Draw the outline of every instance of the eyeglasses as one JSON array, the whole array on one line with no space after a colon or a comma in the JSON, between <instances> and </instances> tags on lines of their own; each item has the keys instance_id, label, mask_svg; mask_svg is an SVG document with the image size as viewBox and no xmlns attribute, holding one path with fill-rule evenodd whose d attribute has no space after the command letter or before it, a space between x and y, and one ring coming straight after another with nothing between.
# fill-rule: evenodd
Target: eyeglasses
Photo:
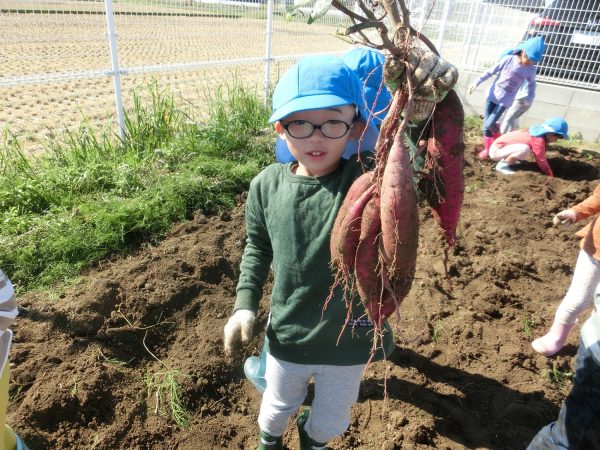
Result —
<instances>
[{"instance_id":1,"label":"eyeglasses","mask_svg":"<svg viewBox=\"0 0 600 450\"><path fill-rule=\"evenodd\" d=\"M291 137L298 139L303 139L308 138L313 135L315 129L319 129L325 138L338 139L346 135L354 123L349 124L339 120L328 120L319 125L303 120L293 120L285 124L281 123L283 127Z\"/></svg>"}]
</instances>

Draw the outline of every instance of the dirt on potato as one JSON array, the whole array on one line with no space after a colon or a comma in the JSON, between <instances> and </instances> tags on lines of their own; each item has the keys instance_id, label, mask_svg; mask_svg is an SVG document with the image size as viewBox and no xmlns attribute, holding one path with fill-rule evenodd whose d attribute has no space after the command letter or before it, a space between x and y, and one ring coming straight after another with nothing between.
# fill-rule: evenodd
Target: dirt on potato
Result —
<instances>
[{"instance_id":1,"label":"dirt on potato","mask_svg":"<svg viewBox=\"0 0 600 450\"><path fill-rule=\"evenodd\" d=\"M561 402L570 389L579 328L572 331L566 347L552 359L534 353L529 342L546 331L569 284L579 247L574 233L581 225L552 228L552 214L588 197L597 183L600 159L558 147L548 153L555 179L542 175L533 163L523 163L513 177L495 173L492 163L474 160L475 146L469 145L466 158L464 206L458 231L459 242L449 255L447 277L444 268L444 249L440 231L425 205L421 206L420 244L415 283L395 322L397 347L387 361L368 366L348 431L329 445L334 449L524 449L536 432L557 416ZM198 211L191 221L176 225L164 241L124 258L106 262L83 276L79 283L57 298L35 292L19 298L21 314L14 325L15 338L11 354L11 398L8 422L32 449L256 449L257 423L260 395L243 375L243 358L260 353L269 289L267 285L253 340L241 357L232 360L224 355L222 329L232 310L241 255L245 241L243 197L236 209L209 217ZM287 448L298 449L298 435L291 420L283 439ZM179 401L169 402L175 386Z\"/></svg>"}]
</instances>

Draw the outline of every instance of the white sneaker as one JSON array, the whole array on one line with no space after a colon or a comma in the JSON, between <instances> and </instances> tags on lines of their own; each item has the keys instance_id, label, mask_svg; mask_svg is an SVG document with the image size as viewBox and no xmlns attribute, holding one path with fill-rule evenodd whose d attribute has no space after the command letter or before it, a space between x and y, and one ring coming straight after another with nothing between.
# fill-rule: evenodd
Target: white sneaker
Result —
<instances>
[{"instance_id":1,"label":"white sneaker","mask_svg":"<svg viewBox=\"0 0 600 450\"><path fill-rule=\"evenodd\" d=\"M495 168L495 170L501 173L506 175L510 175L515 174L515 171L511 169L509 164L507 164L505 160L501 159L497 164Z\"/></svg>"}]
</instances>

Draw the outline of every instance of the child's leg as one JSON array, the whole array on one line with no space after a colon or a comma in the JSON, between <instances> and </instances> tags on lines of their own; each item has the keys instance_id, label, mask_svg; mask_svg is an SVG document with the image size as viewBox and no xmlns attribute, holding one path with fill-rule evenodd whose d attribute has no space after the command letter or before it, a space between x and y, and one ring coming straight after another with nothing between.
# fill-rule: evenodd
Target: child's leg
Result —
<instances>
[{"instance_id":1,"label":"child's leg","mask_svg":"<svg viewBox=\"0 0 600 450\"><path fill-rule=\"evenodd\" d=\"M581 249L578 256L571 284L567 293L557 309L555 319L561 323L574 324L577 318L591 303L596 288L600 281L600 262Z\"/></svg>"},{"instance_id":2,"label":"child's leg","mask_svg":"<svg viewBox=\"0 0 600 450\"><path fill-rule=\"evenodd\" d=\"M499 134L499 129L497 122L505 109L505 107L496 104L487 99L484 111L483 136L484 148L477 154L478 158L483 159L488 158L490 147Z\"/></svg>"},{"instance_id":3,"label":"child's leg","mask_svg":"<svg viewBox=\"0 0 600 450\"><path fill-rule=\"evenodd\" d=\"M513 163L518 160L523 160L527 158L531 152L530 147L526 144L516 144L506 145L503 147L499 148L495 145L493 143L489 150L489 155L490 159L497 161L503 159L509 163Z\"/></svg>"},{"instance_id":4,"label":"child's leg","mask_svg":"<svg viewBox=\"0 0 600 450\"><path fill-rule=\"evenodd\" d=\"M580 343L576 359L576 371L571 391L565 400L559 414L558 420L546 426L535 437L526 450L556 449L583 450L598 448L600 441L600 396L600 367L592 357L591 352Z\"/></svg>"},{"instance_id":5,"label":"child's leg","mask_svg":"<svg viewBox=\"0 0 600 450\"><path fill-rule=\"evenodd\" d=\"M265 376L266 386L262 399L258 421L260 429L274 437L278 437L282 435L288 420L299 408L307 394L307 386L313 375L313 366L295 364L280 360L267 353L267 359Z\"/></svg>"},{"instance_id":6,"label":"child's leg","mask_svg":"<svg viewBox=\"0 0 600 450\"><path fill-rule=\"evenodd\" d=\"M575 323L580 313L589 305L595 290L600 281L600 262L589 255L584 251L580 251L575 268L571 284L566 295L559 305L555 314L554 322L547 334L537 339L532 342L532 347L538 352L549 356L554 354L560 350L564 344L569 332Z\"/></svg>"},{"instance_id":7,"label":"child's leg","mask_svg":"<svg viewBox=\"0 0 600 450\"><path fill-rule=\"evenodd\" d=\"M309 437L315 441L324 443L344 433L348 428L350 421L350 411L352 406L357 400L361 381L365 365L343 366L335 366L325 365L319 366L315 376L315 396L312 404L310 416L304 427Z\"/></svg>"},{"instance_id":8,"label":"child's leg","mask_svg":"<svg viewBox=\"0 0 600 450\"><path fill-rule=\"evenodd\" d=\"M499 132L496 124L503 112L505 111L506 107L497 104L493 102L488 99L485 106L484 113L483 133L484 137L492 137Z\"/></svg>"},{"instance_id":9,"label":"child's leg","mask_svg":"<svg viewBox=\"0 0 600 450\"><path fill-rule=\"evenodd\" d=\"M501 133L503 134L508 132L513 131L518 129L519 119L530 107L532 104L525 100L516 100L507 111L504 119L501 126Z\"/></svg>"}]
</instances>

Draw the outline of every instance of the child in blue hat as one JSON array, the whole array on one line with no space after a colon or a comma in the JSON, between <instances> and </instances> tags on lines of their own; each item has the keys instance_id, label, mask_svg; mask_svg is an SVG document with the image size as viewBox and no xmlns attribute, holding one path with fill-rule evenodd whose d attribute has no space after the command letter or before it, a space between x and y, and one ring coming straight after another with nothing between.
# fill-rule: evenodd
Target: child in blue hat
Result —
<instances>
[{"instance_id":1,"label":"child in blue hat","mask_svg":"<svg viewBox=\"0 0 600 450\"><path fill-rule=\"evenodd\" d=\"M553 117L540 124L527 129L518 130L503 135L496 139L489 149L489 155L490 159L497 161L496 170L507 175L515 174L510 166L518 163L533 154L537 164L541 171L552 178L553 174L546 157L547 145L554 142L562 138L568 138L568 125L566 121L559 117Z\"/></svg>"},{"instance_id":2,"label":"child in blue hat","mask_svg":"<svg viewBox=\"0 0 600 450\"><path fill-rule=\"evenodd\" d=\"M304 409L297 419L301 449L326 448L326 442L344 433L350 423L350 408L357 399L364 368L371 356L373 324L365 318L365 310L358 298L345 299L342 287L333 288L334 280L330 265L330 233L338 211L353 181L373 166L372 154L361 152L360 157L342 158L349 141L360 136L369 116L363 101L361 83L354 71L335 56L311 56L302 59L284 74L274 91L271 121L294 157L294 161L284 164L278 163L268 166L251 182L246 205L247 242L241 262L234 311L224 328L225 351L231 355L252 336L256 312L272 264L273 284L270 300L270 319L267 326L266 383L259 414L259 449L283 449L282 435L290 417L297 412L305 399L309 382L314 379L314 399L310 409ZM374 355L375 360L391 354L394 347L390 327L385 323L382 346ZM346 300L352 303L350 318Z\"/></svg>"},{"instance_id":3,"label":"child in blue hat","mask_svg":"<svg viewBox=\"0 0 600 450\"><path fill-rule=\"evenodd\" d=\"M371 126L367 127L360 139L351 139L348 143L345 151L342 157L347 159L358 153L359 148L366 151L374 150L378 135L378 130L387 113L392 97L383 80L383 66L386 59L382 53L374 49L357 47L349 51L342 57L342 61L355 72L361 82L368 115ZM285 140L278 137L275 152L277 161L284 163L294 161L294 157L291 153Z\"/></svg>"},{"instance_id":4,"label":"child in blue hat","mask_svg":"<svg viewBox=\"0 0 600 450\"><path fill-rule=\"evenodd\" d=\"M498 63L483 73L469 88L469 94L473 93L477 86L492 76L497 75L488 91L484 112L483 134L484 138L484 149L478 153L478 157L484 159L488 157L490 147L500 133L497 123L506 109L511 106L521 85L526 81L528 92L527 102L531 103L535 95L535 79L536 69L535 65L541 61L545 47L543 38L538 36L527 40L501 59Z\"/></svg>"}]
</instances>

